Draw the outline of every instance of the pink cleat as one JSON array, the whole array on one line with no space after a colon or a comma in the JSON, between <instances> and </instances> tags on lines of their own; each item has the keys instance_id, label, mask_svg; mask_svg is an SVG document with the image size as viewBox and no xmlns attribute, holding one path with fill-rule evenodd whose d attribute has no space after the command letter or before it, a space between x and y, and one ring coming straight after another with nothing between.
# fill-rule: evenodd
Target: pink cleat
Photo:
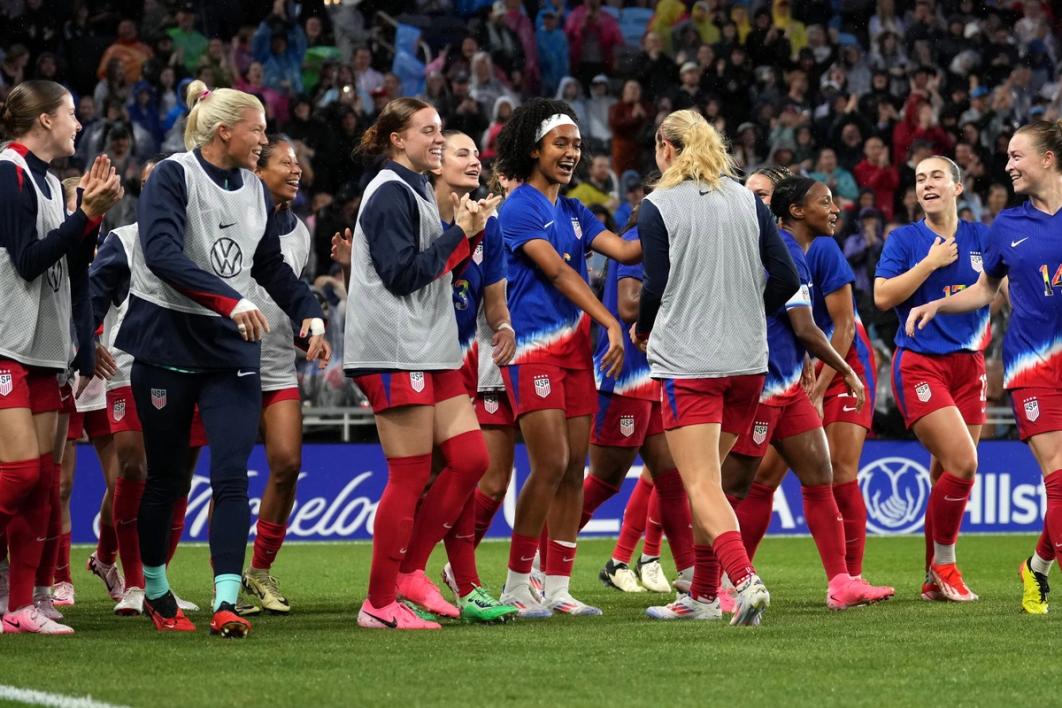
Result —
<instances>
[{"instance_id":1,"label":"pink cleat","mask_svg":"<svg viewBox=\"0 0 1062 708\"><path fill-rule=\"evenodd\" d=\"M98 577L104 584L108 593L112 600L119 601L123 598L125 589L124 580L121 574L118 570L116 564L109 565L101 562L94 551L89 557L86 566L87 570Z\"/></svg>"},{"instance_id":2,"label":"pink cleat","mask_svg":"<svg viewBox=\"0 0 1062 708\"><path fill-rule=\"evenodd\" d=\"M366 599L363 603L358 614L357 623L360 627L374 629L418 630L441 629L440 624L419 618L410 608L399 602L393 602L381 609L377 609Z\"/></svg>"},{"instance_id":3,"label":"pink cleat","mask_svg":"<svg viewBox=\"0 0 1062 708\"><path fill-rule=\"evenodd\" d=\"M855 577L845 574L839 574L829 582L827 596L827 607L832 610L842 610L857 606L869 604L873 601L868 590L868 586Z\"/></svg>"},{"instance_id":4,"label":"pink cleat","mask_svg":"<svg viewBox=\"0 0 1062 708\"><path fill-rule=\"evenodd\" d=\"M728 614L733 614L736 608L735 592L733 586L721 587L718 592L718 597L721 611Z\"/></svg>"},{"instance_id":5,"label":"pink cleat","mask_svg":"<svg viewBox=\"0 0 1062 708\"><path fill-rule=\"evenodd\" d=\"M411 573L400 573L397 582L397 587L399 596L420 606L432 613L444 617L457 618L461 615L457 607L445 600L438 588L426 575L423 570L418 570Z\"/></svg>"},{"instance_id":6,"label":"pink cleat","mask_svg":"<svg viewBox=\"0 0 1062 708\"><path fill-rule=\"evenodd\" d=\"M853 576L855 580L861 583L871 603L880 602L892 598L895 594L895 589L891 586L876 586L872 585L864 578L861 576Z\"/></svg>"},{"instance_id":7,"label":"pink cleat","mask_svg":"<svg viewBox=\"0 0 1062 708\"><path fill-rule=\"evenodd\" d=\"M33 605L27 605L15 611L6 613L3 617L2 624L4 633L14 634L21 633L27 633L47 635L70 635L75 633L72 628L49 619Z\"/></svg>"}]
</instances>

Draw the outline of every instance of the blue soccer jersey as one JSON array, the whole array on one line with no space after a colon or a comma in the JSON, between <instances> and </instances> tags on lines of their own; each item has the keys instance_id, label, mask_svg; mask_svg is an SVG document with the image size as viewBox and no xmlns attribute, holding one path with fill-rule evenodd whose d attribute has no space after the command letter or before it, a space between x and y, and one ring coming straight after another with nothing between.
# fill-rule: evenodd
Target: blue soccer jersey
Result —
<instances>
[{"instance_id":1,"label":"blue soccer jersey","mask_svg":"<svg viewBox=\"0 0 1062 708\"><path fill-rule=\"evenodd\" d=\"M549 282L523 249L528 242L538 239L548 242L565 262L585 280L589 277L585 257L593 240L605 227L584 205L574 199L559 196L555 205L541 192L529 184L523 184L513 191L501 207L499 217L508 256L508 302L517 339L517 351L512 364L539 363L574 369L583 369L592 367L589 318Z\"/></svg>"},{"instance_id":2,"label":"blue soccer jersey","mask_svg":"<svg viewBox=\"0 0 1062 708\"><path fill-rule=\"evenodd\" d=\"M801 286L783 308L767 316L768 370L760 402L767 405L784 406L799 392L801 374L803 369L805 350L797 338L788 317L788 311L795 308L812 306L812 280L803 250L788 231L780 229L780 233L796 266Z\"/></svg>"},{"instance_id":3,"label":"blue soccer jersey","mask_svg":"<svg viewBox=\"0 0 1062 708\"><path fill-rule=\"evenodd\" d=\"M638 347L627 344L624 349L624 360L621 372L615 377L605 375L601 370L602 359L608 348L608 340L604 331L599 331L594 353L594 367L599 391L646 400L659 400L659 389L657 384L651 379L649 365L645 354ZM607 265L602 302L615 318L623 324L618 307L618 293L620 280L630 278L642 282L643 272L643 264L625 265L609 259ZM639 241L638 228L633 228L622 234L624 239L630 241Z\"/></svg>"},{"instance_id":4,"label":"blue soccer jersey","mask_svg":"<svg viewBox=\"0 0 1062 708\"><path fill-rule=\"evenodd\" d=\"M946 354L961 351L982 351L990 340L989 307L965 313L939 315L913 337L908 336L904 325L912 308L958 292L976 283L982 271L988 230L984 225L960 220L955 237L958 253L958 260L945 267L933 271L911 297L895 307L900 324L895 339L896 346L926 354ZM907 272L925 258L938 236L922 221L895 229L886 240L876 271L876 277L891 278Z\"/></svg>"},{"instance_id":5,"label":"blue soccer jersey","mask_svg":"<svg viewBox=\"0 0 1062 708\"><path fill-rule=\"evenodd\" d=\"M835 326L826 304L826 297L847 285L855 283L855 274L836 241L831 237L820 237L814 239L805 256L813 284L813 313L816 324L828 338L833 336ZM871 361L870 341L859 315L853 288L852 302L855 325L855 336L845 358L851 367L871 384L875 381L875 373ZM842 385L843 380L837 378Z\"/></svg>"},{"instance_id":6,"label":"blue soccer jersey","mask_svg":"<svg viewBox=\"0 0 1062 708\"><path fill-rule=\"evenodd\" d=\"M453 286L453 300L458 328L458 334L463 356L471 349L476 337L478 315L486 287L505 279L506 275L506 257L501 229L497 217L492 216L488 220L482 236L474 243L471 255L463 267L454 272ZM443 224L446 229L451 224Z\"/></svg>"},{"instance_id":7,"label":"blue soccer jersey","mask_svg":"<svg viewBox=\"0 0 1062 708\"><path fill-rule=\"evenodd\" d=\"M1009 291L1012 311L1003 346L1005 388L1044 387L1058 390L1062 384L1062 211L1052 216L1042 212L1027 202L1020 206L1005 210L998 215L989 232L987 246L984 253L984 271L993 278L1009 277Z\"/></svg>"}]
</instances>

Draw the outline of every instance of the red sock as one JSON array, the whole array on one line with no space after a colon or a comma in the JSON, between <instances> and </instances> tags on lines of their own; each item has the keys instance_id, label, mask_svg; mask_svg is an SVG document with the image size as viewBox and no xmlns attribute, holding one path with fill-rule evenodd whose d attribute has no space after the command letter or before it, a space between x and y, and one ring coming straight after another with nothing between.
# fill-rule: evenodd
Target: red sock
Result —
<instances>
[{"instance_id":1,"label":"red sock","mask_svg":"<svg viewBox=\"0 0 1062 708\"><path fill-rule=\"evenodd\" d=\"M503 503L503 499L494 499L482 493L478 488L473 493L473 498L475 515L474 519L475 527L475 545L478 546L485 534L489 529L496 513Z\"/></svg>"},{"instance_id":2,"label":"red sock","mask_svg":"<svg viewBox=\"0 0 1062 708\"><path fill-rule=\"evenodd\" d=\"M719 561L710 545L694 545L693 550L695 557L694 573L690 593L693 598L699 601L710 602L717 597L719 580L721 571Z\"/></svg>"},{"instance_id":3,"label":"red sock","mask_svg":"<svg viewBox=\"0 0 1062 708\"><path fill-rule=\"evenodd\" d=\"M861 576L866 539L866 521L867 515L865 502L857 481L853 481L833 486L833 494L838 508L843 518L845 545L845 558L848 574L855 576Z\"/></svg>"},{"instance_id":4,"label":"red sock","mask_svg":"<svg viewBox=\"0 0 1062 708\"><path fill-rule=\"evenodd\" d=\"M407 553L401 564L401 573L408 573L424 569L435 547L449 532L457 520L489 464L489 458L481 431L477 429L450 438L440 445L439 449L447 465L431 487L417 511Z\"/></svg>"},{"instance_id":5,"label":"red sock","mask_svg":"<svg viewBox=\"0 0 1062 708\"><path fill-rule=\"evenodd\" d=\"M1045 529L1055 547L1062 545L1062 469L1056 470L1045 477L1045 485L1047 501L1047 509L1045 517Z\"/></svg>"},{"instance_id":6,"label":"red sock","mask_svg":"<svg viewBox=\"0 0 1062 708\"><path fill-rule=\"evenodd\" d=\"M683 483L677 469L672 469L659 474L655 481L655 495L659 504L659 517L668 540L677 570L682 571L696 564L690 507ZM646 537L647 546L651 529L647 528Z\"/></svg>"},{"instance_id":7,"label":"red sock","mask_svg":"<svg viewBox=\"0 0 1062 708\"><path fill-rule=\"evenodd\" d=\"M3 522L2 528L0 528L0 562L8 560L8 548L6 526L7 521L6 518Z\"/></svg>"},{"instance_id":8,"label":"red sock","mask_svg":"<svg viewBox=\"0 0 1062 708\"><path fill-rule=\"evenodd\" d=\"M118 551L118 543L116 531L114 526L110 524L103 524L101 521L98 543L97 541L96 555L100 562L110 565L114 565Z\"/></svg>"},{"instance_id":9,"label":"red sock","mask_svg":"<svg viewBox=\"0 0 1062 708\"><path fill-rule=\"evenodd\" d=\"M819 485L802 487L803 503L806 521L819 553L828 580L847 573L847 567L845 561L845 542L843 520L838 509L833 493L832 484Z\"/></svg>"},{"instance_id":10,"label":"red sock","mask_svg":"<svg viewBox=\"0 0 1062 708\"><path fill-rule=\"evenodd\" d=\"M924 520L925 563L925 569L927 573L935 555L935 550L933 540L933 510L932 505L927 504Z\"/></svg>"},{"instance_id":11,"label":"red sock","mask_svg":"<svg viewBox=\"0 0 1062 708\"><path fill-rule=\"evenodd\" d=\"M55 461L49 456L48 458L51 464L51 475L48 481L48 506L45 539L35 577L35 586L40 587L51 587L53 583L55 568L58 562L60 537L62 533L62 507L60 497L61 464Z\"/></svg>"},{"instance_id":12,"label":"red sock","mask_svg":"<svg viewBox=\"0 0 1062 708\"><path fill-rule=\"evenodd\" d=\"M643 547L642 552L644 556L653 557L661 557L661 543L663 535L662 514L660 506L658 490L655 485L651 491L647 508Z\"/></svg>"},{"instance_id":13,"label":"red sock","mask_svg":"<svg viewBox=\"0 0 1062 708\"><path fill-rule=\"evenodd\" d=\"M41 456L33 462L38 472L33 475L33 483L28 493L20 497L16 512L8 523L7 530L10 553L8 610L16 610L31 603L35 578L43 547L43 537L47 534L48 519L48 501L52 473L47 470L54 470L54 462L50 454ZM11 465L5 465L4 473L10 471ZM29 474L27 464L22 472Z\"/></svg>"},{"instance_id":14,"label":"red sock","mask_svg":"<svg viewBox=\"0 0 1062 708\"><path fill-rule=\"evenodd\" d=\"M144 588L145 584L140 553L139 534L137 520L141 501L146 481L117 477L112 506L112 514L117 542L117 547L124 574L126 587ZM110 563L114 562L112 553Z\"/></svg>"},{"instance_id":15,"label":"red sock","mask_svg":"<svg viewBox=\"0 0 1062 708\"><path fill-rule=\"evenodd\" d=\"M181 496L174 502L172 519L169 535L169 543L167 555L167 564L168 566L174 556L182 537L185 524L188 500L186 496Z\"/></svg>"},{"instance_id":16,"label":"red sock","mask_svg":"<svg viewBox=\"0 0 1062 708\"><path fill-rule=\"evenodd\" d=\"M544 570L547 566L550 547L548 521L543 526L543 528L540 534L538 547L539 561L539 568Z\"/></svg>"},{"instance_id":17,"label":"red sock","mask_svg":"<svg viewBox=\"0 0 1062 708\"><path fill-rule=\"evenodd\" d=\"M40 473L43 456L35 459L12 462L0 463L0 534L4 531L10 521L21 509L21 505L26 496L30 494L36 485Z\"/></svg>"},{"instance_id":18,"label":"red sock","mask_svg":"<svg viewBox=\"0 0 1062 708\"><path fill-rule=\"evenodd\" d=\"M963 516L974 480L965 480L945 471L933 487L930 495L929 506L932 510L933 520L933 539L935 543L946 545L956 544Z\"/></svg>"},{"instance_id":19,"label":"red sock","mask_svg":"<svg viewBox=\"0 0 1062 708\"><path fill-rule=\"evenodd\" d=\"M59 554L59 558L55 569L54 582L59 583L63 582L70 583L72 582L70 571L70 560L71 532L66 532L60 535Z\"/></svg>"},{"instance_id":20,"label":"red sock","mask_svg":"<svg viewBox=\"0 0 1062 708\"><path fill-rule=\"evenodd\" d=\"M475 539L476 503L474 498L470 497L453 527L444 538L447 555L458 589L458 597L463 597L482 584L479 578L475 555Z\"/></svg>"},{"instance_id":21,"label":"red sock","mask_svg":"<svg viewBox=\"0 0 1062 708\"><path fill-rule=\"evenodd\" d=\"M382 608L395 601L397 576L412 531L414 510L431 472L432 458L431 453L415 456L388 458L388 480L376 510L373 532L373 556L369 579L368 599L373 607Z\"/></svg>"},{"instance_id":22,"label":"red sock","mask_svg":"<svg viewBox=\"0 0 1062 708\"><path fill-rule=\"evenodd\" d=\"M584 478L583 491L583 508L579 528L583 528L591 518L593 514L602 504L620 491L617 487L609 484L590 473Z\"/></svg>"},{"instance_id":23,"label":"red sock","mask_svg":"<svg viewBox=\"0 0 1062 708\"><path fill-rule=\"evenodd\" d=\"M626 506L619 536L611 556L615 560L629 564L635 548L639 541L645 528L649 499L654 485L643 478L639 478Z\"/></svg>"},{"instance_id":24,"label":"red sock","mask_svg":"<svg viewBox=\"0 0 1062 708\"><path fill-rule=\"evenodd\" d=\"M712 549L716 557L730 579L731 583L736 587L740 586L755 571L748 556L740 533L736 531L728 531L718 536L713 543Z\"/></svg>"},{"instance_id":25,"label":"red sock","mask_svg":"<svg viewBox=\"0 0 1062 708\"><path fill-rule=\"evenodd\" d=\"M753 558L770 524L773 508L774 489L761 483L753 482L746 496L735 509L739 524L740 531L749 559Z\"/></svg>"},{"instance_id":26,"label":"red sock","mask_svg":"<svg viewBox=\"0 0 1062 708\"><path fill-rule=\"evenodd\" d=\"M576 544L573 542L556 541L551 539L550 544L550 549L548 555L548 564L544 565L545 574L549 576L559 576L570 577L576 555Z\"/></svg>"},{"instance_id":27,"label":"red sock","mask_svg":"<svg viewBox=\"0 0 1062 708\"><path fill-rule=\"evenodd\" d=\"M514 531L511 540L508 568L514 573L527 574L531 572L535 553L539 546L540 539L536 537L524 536Z\"/></svg>"},{"instance_id":28,"label":"red sock","mask_svg":"<svg viewBox=\"0 0 1062 708\"><path fill-rule=\"evenodd\" d=\"M256 525L256 536L253 548L252 567L261 570L270 570L273 563L283 543L286 532L286 525L270 522L260 518Z\"/></svg>"},{"instance_id":29,"label":"red sock","mask_svg":"<svg viewBox=\"0 0 1062 708\"><path fill-rule=\"evenodd\" d=\"M1055 550L1045 526L1039 537L1036 548L1036 553L1042 560L1053 560L1056 556Z\"/></svg>"}]
</instances>

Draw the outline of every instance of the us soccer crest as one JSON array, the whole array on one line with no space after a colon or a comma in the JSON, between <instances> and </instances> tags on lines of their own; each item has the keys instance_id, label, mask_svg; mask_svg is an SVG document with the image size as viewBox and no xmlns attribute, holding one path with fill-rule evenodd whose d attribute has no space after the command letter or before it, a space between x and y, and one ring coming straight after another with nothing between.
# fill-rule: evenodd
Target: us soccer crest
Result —
<instances>
[{"instance_id":1,"label":"us soccer crest","mask_svg":"<svg viewBox=\"0 0 1062 708\"><path fill-rule=\"evenodd\" d=\"M126 413L126 400L116 400L113 405L112 416L115 422L121 421L124 417Z\"/></svg>"},{"instance_id":2,"label":"us soccer crest","mask_svg":"<svg viewBox=\"0 0 1062 708\"><path fill-rule=\"evenodd\" d=\"M574 234L577 239L581 239L583 235L582 229L578 219L572 218L571 221L572 227Z\"/></svg>"},{"instance_id":3,"label":"us soccer crest","mask_svg":"<svg viewBox=\"0 0 1062 708\"><path fill-rule=\"evenodd\" d=\"M1034 422L1038 419L1039 415L1038 399L1034 397L1025 400L1024 405L1025 415L1030 422Z\"/></svg>"},{"instance_id":4,"label":"us soccer crest","mask_svg":"<svg viewBox=\"0 0 1062 708\"><path fill-rule=\"evenodd\" d=\"M410 386L413 391L419 393L423 391L425 386L425 380L423 372L416 371L409 374Z\"/></svg>"},{"instance_id":5,"label":"us soccer crest","mask_svg":"<svg viewBox=\"0 0 1062 708\"><path fill-rule=\"evenodd\" d=\"M541 398L547 398L551 392L551 385L549 375L534 375L534 386L536 394Z\"/></svg>"},{"instance_id":6,"label":"us soccer crest","mask_svg":"<svg viewBox=\"0 0 1062 708\"><path fill-rule=\"evenodd\" d=\"M7 396L13 391L13 377L10 371L0 372L0 396Z\"/></svg>"},{"instance_id":7,"label":"us soccer crest","mask_svg":"<svg viewBox=\"0 0 1062 708\"><path fill-rule=\"evenodd\" d=\"M498 397L493 394L485 394L483 398L484 408L487 413L493 415L499 410L499 404Z\"/></svg>"},{"instance_id":8,"label":"us soccer crest","mask_svg":"<svg viewBox=\"0 0 1062 708\"><path fill-rule=\"evenodd\" d=\"M752 434L752 440L757 446L762 445L766 438L768 430L768 426L767 422L755 421Z\"/></svg>"},{"instance_id":9,"label":"us soccer crest","mask_svg":"<svg viewBox=\"0 0 1062 708\"><path fill-rule=\"evenodd\" d=\"M478 265L482 264L483 259L484 255L484 248L482 243L478 243L476 247L473 254L472 259L474 263Z\"/></svg>"},{"instance_id":10,"label":"us soccer crest","mask_svg":"<svg viewBox=\"0 0 1062 708\"><path fill-rule=\"evenodd\" d=\"M167 405L167 389L153 388L151 390L151 398L152 404L157 410L161 410Z\"/></svg>"},{"instance_id":11,"label":"us soccer crest","mask_svg":"<svg viewBox=\"0 0 1062 708\"><path fill-rule=\"evenodd\" d=\"M972 269L978 273L983 273L983 261L982 254L976 251L970 252L970 262Z\"/></svg>"},{"instance_id":12,"label":"us soccer crest","mask_svg":"<svg viewBox=\"0 0 1062 708\"><path fill-rule=\"evenodd\" d=\"M634 415L624 415L620 417L620 431L623 436L628 438L632 436L634 432L635 426Z\"/></svg>"},{"instance_id":13,"label":"us soccer crest","mask_svg":"<svg viewBox=\"0 0 1062 708\"><path fill-rule=\"evenodd\" d=\"M929 401L932 395L929 384L925 382L921 382L915 386L915 391L919 401L924 403Z\"/></svg>"}]
</instances>

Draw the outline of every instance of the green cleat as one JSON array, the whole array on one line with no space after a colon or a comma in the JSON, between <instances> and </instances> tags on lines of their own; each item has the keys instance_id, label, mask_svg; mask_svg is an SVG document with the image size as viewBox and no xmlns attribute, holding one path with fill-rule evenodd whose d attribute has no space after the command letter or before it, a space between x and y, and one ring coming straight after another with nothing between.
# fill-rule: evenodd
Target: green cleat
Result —
<instances>
[{"instance_id":1,"label":"green cleat","mask_svg":"<svg viewBox=\"0 0 1062 708\"><path fill-rule=\"evenodd\" d=\"M263 609L273 614L286 614L291 610L288 601L280 592L277 580L266 571L250 568L243 574L242 583L244 591L258 602Z\"/></svg>"},{"instance_id":2,"label":"green cleat","mask_svg":"<svg viewBox=\"0 0 1062 708\"><path fill-rule=\"evenodd\" d=\"M416 604L410 601L404 600L399 601L422 620L429 622L438 622L440 617L420 607Z\"/></svg>"},{"instance_id":3,"label":"green cleat","mask_svg":"<svg viewBox=\"0 0 1062 708\"><path fill-rule=\"evenodd\" d=\"M470 623L504 623L515 617L519 610L515 606L503 604L496 600L482 587L475 587L472 592L458 599L458 605L462 621Z\"/></svg>"}]
</instances>

